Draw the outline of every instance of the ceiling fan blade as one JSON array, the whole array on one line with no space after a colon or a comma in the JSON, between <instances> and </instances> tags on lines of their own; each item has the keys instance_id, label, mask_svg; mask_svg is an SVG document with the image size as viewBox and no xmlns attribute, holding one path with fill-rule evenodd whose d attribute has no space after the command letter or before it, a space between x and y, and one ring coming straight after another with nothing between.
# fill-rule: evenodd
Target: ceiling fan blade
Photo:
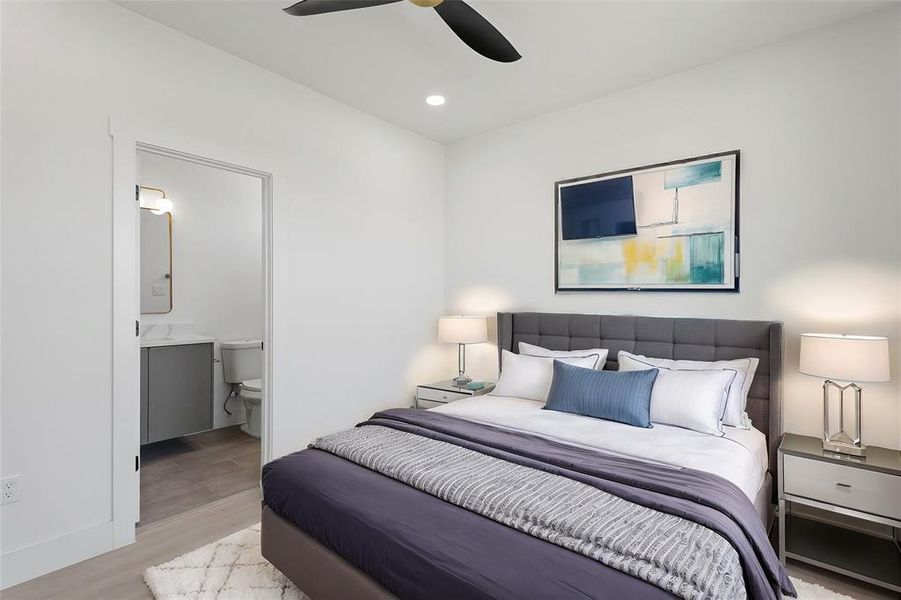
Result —
<instances>
[{"instance_id":1,"label":"ceiling fan blade","mask_svg":"<svg viewBox=\"0 0 901 600\"><path fill-rule=\"evenodd\" d=\"M461 40L478 53L493 60L501 62L514 62L522 57L512 45L496 28L477 12L462 0L445 0L439 4L435 8L439 15Z\"/></svg>"},{"instance_id":2,"label":"ceiling fan blade","mask_svg":"<svg viewBox=\"0 0 901 600\"><path fill-rule=\"evenodd\" d=\"M285 12L293 16L304 16L356 9L395 3L403 0L302 0L287 8L283 9Z\"/></svg>"}]
</instances>

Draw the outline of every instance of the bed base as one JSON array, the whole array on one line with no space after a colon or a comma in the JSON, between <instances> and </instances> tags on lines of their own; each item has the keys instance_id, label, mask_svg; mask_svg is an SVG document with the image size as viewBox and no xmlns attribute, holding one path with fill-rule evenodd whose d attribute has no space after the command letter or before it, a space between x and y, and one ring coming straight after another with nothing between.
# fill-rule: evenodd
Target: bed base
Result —
<instances>
[{"instance_id":1,"label":"bed base","mask_svg":"<svg viewBox=\"0 0 901 600\"><path fill-rule=\"evenodd\" d=\"M276 514L264 502L262 506L261 527L262 555L309 597L315 600L390 600L397 599L377 582L291 523Z\"/></svg>"},{"instance_id":2,"label":"bed base","mask_svg":"<svg viewBox=\"0 0 901 600\"><path fill-rule=\"evenodd\" d=\"M397 598L373 579L288 521L278 515L263 503L261 521L262 555L309 597L315 600L392 600ZM772 481L768 475L755 503L767 529L771 526L774 517L773 506L768 500Z\"/></svg>"}]
</instances>

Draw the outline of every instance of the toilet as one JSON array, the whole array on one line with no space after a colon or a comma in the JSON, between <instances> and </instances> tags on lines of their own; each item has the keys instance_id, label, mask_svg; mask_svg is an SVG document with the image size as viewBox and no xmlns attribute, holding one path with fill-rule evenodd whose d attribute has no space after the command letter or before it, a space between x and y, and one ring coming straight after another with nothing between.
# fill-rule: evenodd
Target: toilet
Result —
<instances>
[{"instance_id":1,"label":"toilet","mask_svg":"<svg viewBox=\"0 0 901 600\"><path fill-rule=\"evenodd\" d=\"M259 439L261 435L262 373L263 356L262 347L262 340L256 339L240 340L224 341L220 342L224 379L236 389L238 398L244 402L246 417L246 421L241 427L242 431Z\"/></svg>"}]
</instances>

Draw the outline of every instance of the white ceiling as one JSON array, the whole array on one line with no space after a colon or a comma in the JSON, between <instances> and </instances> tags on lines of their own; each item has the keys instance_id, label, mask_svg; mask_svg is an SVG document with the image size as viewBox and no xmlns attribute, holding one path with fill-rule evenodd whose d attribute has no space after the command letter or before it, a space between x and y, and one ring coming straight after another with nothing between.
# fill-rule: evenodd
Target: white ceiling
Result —
<instances>
[{"instance_id":1,"label":"white ceiling","mask_svg":"<svg viewBox=\"0 0 901 600\"><path fill-rule=\"evenodd\" d=\"M482 58L457 39L432 9L419 8L408 2L311 17L291 17L280 10L293 2L262 0L211 3L207 0L121 0L123 6L361 110L445 143L575 104L789 37L797 33L885 7L888 2L850 1L647 1L473 0L469 3L504 33L524 57L514 64L501 64ZM447 104L439 108L428 107L423 99L434 92L447 96Z\"/></svg>"}]
</instances>

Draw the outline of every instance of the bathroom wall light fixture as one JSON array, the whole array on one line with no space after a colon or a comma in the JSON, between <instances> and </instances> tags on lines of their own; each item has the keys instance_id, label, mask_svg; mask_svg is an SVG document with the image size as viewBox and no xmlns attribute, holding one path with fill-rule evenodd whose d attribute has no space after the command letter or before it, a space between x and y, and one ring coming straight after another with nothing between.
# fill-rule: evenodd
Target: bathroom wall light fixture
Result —
<instances>
[{"instance_id":1,"label":"bathroom wall light fixture","mask_svg":"<svg viewBox=\"0 0 901 600\"><path fill-rule=\"evenodd\" d=\"M140 207L150 209L153 214L160 215L171 212L174 206L172 200L168 198L165 191L159 188L147 186L139 186L139 195ZM161 195L157 198L149 198L145 197L144 191L153 192Z\"/></svg>"}]
</instances>

